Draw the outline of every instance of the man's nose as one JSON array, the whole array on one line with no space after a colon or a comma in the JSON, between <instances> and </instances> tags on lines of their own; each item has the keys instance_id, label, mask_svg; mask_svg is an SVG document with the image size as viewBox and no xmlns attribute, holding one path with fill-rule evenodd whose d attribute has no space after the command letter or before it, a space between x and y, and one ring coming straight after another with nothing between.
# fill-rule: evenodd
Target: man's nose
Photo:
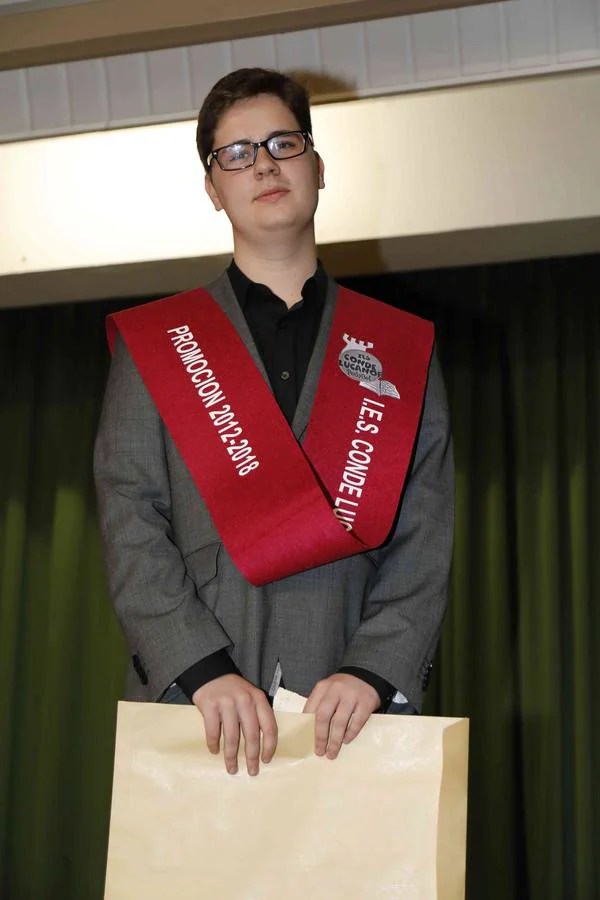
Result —
<instances>
[{"instance_id":1,"label":"man's nose","mask_svg":"<svg viewBox=\"0 0 600 900\"><path fill-rule=\"evenodd\" d=\"M267 174L278 173L280 170L277 160L273 159L264 146L258 148L257 156L254 167L255 171L255 174Z\"/></svg>"}]
</instances>

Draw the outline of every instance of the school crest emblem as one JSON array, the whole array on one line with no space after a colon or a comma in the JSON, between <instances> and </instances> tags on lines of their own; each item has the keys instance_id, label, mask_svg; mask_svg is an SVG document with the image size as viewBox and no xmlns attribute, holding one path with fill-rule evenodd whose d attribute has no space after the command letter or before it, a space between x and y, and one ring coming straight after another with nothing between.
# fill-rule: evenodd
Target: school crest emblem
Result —
<instances>
[{"instance_id":1,"label":"school crest emblem","mask_svg":"<svg viewBox=\"0 0 600 900\"><path fill-rule=\"evenodd\" d=\"M371 391L380 396L386 396L400 400L400 395L395 385L383 379L383 366L380 360L370 352L374 346L371 342L358 340L344 333L343 338L345 345L339 356L339 366L343 374L359 383L361 387Z\"/></svg>"}]
</instances>

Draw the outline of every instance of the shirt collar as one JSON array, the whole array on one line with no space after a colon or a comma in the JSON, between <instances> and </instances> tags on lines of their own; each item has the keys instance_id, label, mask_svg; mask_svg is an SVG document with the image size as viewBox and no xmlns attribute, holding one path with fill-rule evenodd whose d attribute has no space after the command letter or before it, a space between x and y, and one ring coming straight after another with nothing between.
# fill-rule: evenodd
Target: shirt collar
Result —
<instances>
[{"instance_id":1,"label":"shirt collar","mask_svg":"<svg viewBox=\"0 0 600 900\"><path fill-rule=\"evenodd\" d=\"M235 295L242 310L246 308L250 296L276 296L267 285L254 282L244 274L233 259L227 270L227 273ZM304 283L301 300L317 304L324 307L328 284L327 276L321 262L317 260L317 267L314 274Z\"/></svg>"}]
</instances>

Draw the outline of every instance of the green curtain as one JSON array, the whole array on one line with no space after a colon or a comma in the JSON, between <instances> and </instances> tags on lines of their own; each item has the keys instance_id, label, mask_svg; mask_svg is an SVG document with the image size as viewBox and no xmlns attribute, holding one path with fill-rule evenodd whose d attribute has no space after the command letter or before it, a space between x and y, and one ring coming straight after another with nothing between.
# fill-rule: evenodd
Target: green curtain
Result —
<instances>
[{"instance_id":1,"label":"green curtain","mask_svg":"<svg viewBox=\"0 0 600 900\"><path fill-rule=\"evenodd\" d=\"M357 281L356 287L435 318L452 415L456 466L456 527L450 604L425 712L471 717L468 867L468 897L473 900L598 900L600 893L600 609L600 256L444 271Z\"/></svg>"},{"instance_id":2,"label":"green curtain","mask_svg":"<svg viewBox=\"0 0 600 900\"><path fill-rule=\"evenodd\" d=\"M426 711L471 717L468 897L472 900L592 900L600 895L600 707L596 699L600 685L600 473L600 314L595 290L600 281L600 256L358 280L350 285L435 318L452 413L457 471L457 523L451 599ZM107 835L116 701L123 681L126 653L107 600L91 478L91 453L108 361L103 334L103 315L120 304L95 303L3 312L0 316L0 434L0 889L2 900L101 900Z\"/></svg>"},{"instance_id":3,"label":"green curtain","mask_svg":"<svg viewBox=\"0 0 600 900\"><path fill-rule=\"evenodd\" d=\"M97 304L3 311L0 320L1 395L0 502L0 882L3 900L85 900L102 897L116 703L124 672L125 651L109 609L93 498L90 458L108 360L103 339L102 311Z\"/></svg>"}]
</instances>

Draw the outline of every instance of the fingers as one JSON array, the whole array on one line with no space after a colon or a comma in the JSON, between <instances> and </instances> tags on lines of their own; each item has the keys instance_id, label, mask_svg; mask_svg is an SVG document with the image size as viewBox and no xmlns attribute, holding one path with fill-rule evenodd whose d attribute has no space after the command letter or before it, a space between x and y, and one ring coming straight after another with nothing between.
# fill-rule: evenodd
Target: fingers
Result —
<instances>
[{"instance_id":1,"label":"fingers","mask_svg":"<svg viewBox=\"0 0 600 900\"><path fill-rule=\"evenodd\" d=\"M249 775L255 776L259 773L260 762L269 763L276 752L278 736L276 719L264 693L237 675L226 675L204 685L194 695L193 700L204 717L207 746L211 753L218 753L221 742L227 771L231 774L237 773L240 738L243 733L246 767ZM337 757L342 745L349 743L359 734L369 717L380 705L379 695L371 685L350 674L338 673L319 682L313 689L303 711L315 715L315 754L333 759Z\"/></svg>"},{"instance_id":2,"label":"fingers","mask_svg":"<svg viewBox=\"0 0 600 900\"><path fill-rule=\"evenodd\" d=\"M262 702L256 706L259 726L262 733L262 762L268 764L272 759L276 750L278 738L278 731L276 719L273 711L265 697Z\"/></svg>"},{"instance_id":3,"label":"fingers","mask_svg":"<svg viewBox=\"0 0 600 900\"><path fill-rule=\"evenodd\" d=\"M257 692L257 696L243 695L237 699L237 715L238 729L232 736L231 749L235 748L235 768L231 767L227 752L227 739L224 745L224 754L227 770L234 775L237 770L237 759L239 748L240 726L244 739L246 766L249 775L254 776L259 773L259 764L262 757L262 763L269 763L273 758L277 745L277 723L273 712L266 698L262 692ZM261 756L261 734L263 747Z\"/></svg>"},{"instance_id":4,"label":"fingers","mask_svg":"<svg viewBox=\"0 0 600 900\"><path fill-rule=\"evenodd\" d=\"M218 708L215 706L211 708L204 710L203 714L205 731L207 747L212 754L218 754L220 749L221 727L221 718Z\"/></svg>"},{"instance_id":5,"label":"fingers","mask_svg":"<svg viewBox=\"0 0 600 900\"><path fill-rule=\"evenodd\" d=\"M303 713L315 713L321 700L327 691L327 686L326 682L322 681L316 684L307 701L303 709Z\"/></svg>"},{"instance_id":6,"label":"fingers","mask_svg":"<svg viewBox=\"0 0 600 900\"><path fill-rule=\"evenodd\" d=\"M228 698L220 703L220 707L223 735L223 752L226 769L229 774L236 774L238 770L238 756L240 737L240 724L236 706L237 705Z\"/></svg>"},{"instance_id":7,"label":"fingers","mask_svg":"<svg viewBox=\"0 0 600 900\"><path fill-rule=\"evenodd\" d=\"M322 702L316 715L315 742L315 753L321 756L326 754L329 759L336 759L340 749L355 707L351 702L341 700L335 708L326 701Z\"/></svg>"},{"instance_id":8,"label":"fingers","mask_svg":"<svg viewBox=\"0 0 600 900\"><path fill-rule=\"evenodd\" d=\"M333 759L337 757L343 743L348 744L358 735L373 712L379 707L380 701L376 691L369 685L354 676L339 673L318 683L313 690L304 708L304 712L315 714L315 754Z\"/></svg>"},{"instance_id":9,"label":"fingers","mask_svg":"<svg viewBox=\"0 0 600 900\"><path fill-rule=\"evenodd\" d=\"M368 709L357 706L354 710L346 728L346 731L343 737L343 743L347 744L356 738L370 717L371 714Z\"/></svg>"},{"instance_id":10,"label":"fingers","mask_svg":"<svg viewBox=\"0 0 600 900\"><path fill-rule=\"evenodd\" d=\"M278 736L278 731L275 716L263 692L257 690L255 696L248 702L242 700L239 704L239 716L245 743L245 751L247 770L250 775L257 775L259 771L259 760L266 764L271 761L276 751ZM261 735L262 737L262 756L261 752Z\"/></svg>"},{"instance_id":11,"label":"fingers","mask_svg":"<svg viewBox=\"0 0 600 900\"><path fill-rule=\"evenodd\" d=\"M244 738L244 748L247 770L250 775L258 775L261 756L261 735L263 744L262 761L268 763L273 757L277 744L277 726L275 718L264 692L237 675L226 675L205 684L194 693L193 701L203 716L207 746L211 753L218 754L222 742L224 761L228 773L236 774L239 766L238 761L241 734Z\"/></svg>"},{"instance_id":12,"label":"fingers","mask_svg":"<svg viewBox=\"0 0 600 900\"><path fill-rule=\"evenodd\" d=\"M244 737L246 765L248 774L253 776L258 774L259 770L260 740L260 730L256 707L250 695L244 695L238 699L238 712L239 720Z\"/></svg>"}]
</instances>

